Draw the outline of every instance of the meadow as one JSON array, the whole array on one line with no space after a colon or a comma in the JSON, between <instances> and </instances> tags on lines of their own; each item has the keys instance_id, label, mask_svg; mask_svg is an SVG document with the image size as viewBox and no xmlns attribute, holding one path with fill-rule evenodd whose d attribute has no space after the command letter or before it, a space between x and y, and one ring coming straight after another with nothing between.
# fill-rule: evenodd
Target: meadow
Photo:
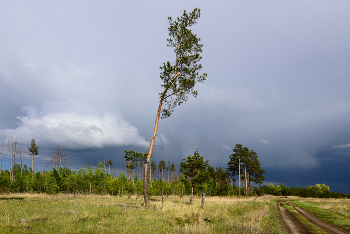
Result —
<instances>
[{"instance_id":1,"label":"meadow","mask_svg":"<svg viewBox=\"0 0 350 234\"><path fill-rule=\"evenodd\" d=\"M206 197L204 209L201 205L201 197L194 197L193 205L189 205L189 197L169 196L164 196L164 205L161 197L152 196L150 200L151 207L146 209L143 205L143 200L141 196L125 196L121 197L105 195L81 195L77 196L60 194L53 196L42 194L9 194L0 196L0 233L283 233L276 204L276 200L272 197L250 197L246 198L228 197Z\"/></svg>"}]
</instances>

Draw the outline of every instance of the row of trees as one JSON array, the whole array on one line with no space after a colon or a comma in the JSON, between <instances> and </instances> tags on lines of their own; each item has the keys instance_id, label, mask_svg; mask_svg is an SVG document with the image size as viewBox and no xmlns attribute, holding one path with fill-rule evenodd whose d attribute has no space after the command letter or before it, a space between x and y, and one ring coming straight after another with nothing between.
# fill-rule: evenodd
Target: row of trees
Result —
<instances>
[{"instance_id":1,"label":"row of trees","mask_svg":"<svg viewBox=\"0 0 350 234\"><path fill-rule=\"evenodd\" d=\"M23 173L22 169L23 163L23 149L21 141L16 137L12 136L8 136L8 137L2 139L1 145L0 166L0 176L2 172L2 167L3 157L6 150L5 146L5 142L7 139L7 152L9 159L9 176L11 181L15 179L14 172L14 166L19 163L21 170L21 178ZM34 160L34 156L38 155L38 152L39 148L36 144L34 139L32 139L30 148L29 146L28 148L29 152L32 159L32 167L33 169Z\"/></svg>"},{"instance_id":2,"label":"row of trees","mask_svg":"<svg viewBox=\"0 0 350 234\"><path fill-rule=\"evenodd\" d=\"M9 170L2 171L0 178L0 191L7 192L37 192L51 194L63 193L96 194L124 195L139 194L143 194L143 184L136 173L134 179L129 179L125 173L121 172L119 176L115 177L108 173L108 164L104 165L101 161L94 171L89 164L86 169L82 168L78 170L70 170L66 167L52 168L48 171L44 170L43 171L34 173L31 167L23 165L22 170L20 164L15 164L13 168L14 179L10 180L10 174ZM210 195L226 196L236 194L229 180L230 176L220 168L216 169L209 166L208 171L209 178L206 182L198 181L194 183L186 178L185 175L181 175L179 179L167 182L161 179L154 178L152 181L148 181L149 189L149 195L161 195L162 191L166 194L176 194L180 196L190 194L192 190L196 195L204 192Z\"/></svg>"},{"instance_id":3,"label":"row of trees","mask_svg":"<svg viewBox=\"0 0 350 234\"><path fill-rule=\"evenodd\" d=\"M335 192L331 192L329 186L328 186L324 184L317 184L313 186L310 185L306 188L301 188L300 186L296 188L289 188L283 185L284 184L278 185L269 184L268 186L264 185L257 188L256 189L257 195L261 195L268 194L278 196L293 196L308 197L329 198L350 198L350 194L347 195L342 193Z\"/></svg>"},{"instance_id":4,"label":"row of trees","mask_svg":"<svg viewBox=\"0 0 350 234\"><path fill-rule=\"evenodd\" d=\"M6 152L8 156L10 179L11 181L16 179L15 174L14 176L15 170L14 168L16 164L20 167L21 171L21 179L23 176L23 157L24 153L22 144L20 140L16 137L12 136L8 136L2 139L1 145L0 160L0 176L2 172L2 167L3 157ZM58 146L54 151L51 160L47 160L45 155L43 166L43 170L46 170L47 166L50 166L57 169L66 167L71 158L66 156L64 149ZM39 154L39 146L37 146L34 138L31 141L30 147L28 147L29 156L31 156L32 168L34 168L34 157ZM7 148L6 150L5 143L7 140ZM34 171L32 171L32 177L34 177Z\"/></svg>"},{"instance_id":5,"label":"row of trees","mask_svg":"<svg viewBox=\"0 0 350 234\"><path fill-rule=\"evenodd\" d=\"M179 174L178 174L174 163L171 163L169 160L167 163L163 160L162 160L157 163L156 163L152 160L149 167L147 169L149 170L148 175L149 173L149 181L152 181L152 178L156 178L161 179L164 181L164 174L167 173L167 182L177 180ZM142 176L144 160L145 162L147 155L147 153L143 153L133 151L135 150L131 150L129 151L125 150L125 155L124 157L126 161L125 170L128 179L133 179L135 175L135 171L139 166L140 168L140 176L141 174Z\"/></svg>"},{"instance_id":6,"label":"row of trees","mask_svg":"<svg viewBox=\"0 0 350 234\"><path fill-rule=\"evenodd\" d=\"M127 177L127 175L123 172L116 178L110 174L111 159L106 163L100 162L94 171L89 164L86 169L82 168L79 170L70 170L66 167L52 168L48 171L44 170L43 171L34 173L31 167L25 165L15 164L12 169L12 173L8 170L2 171L0 178L0 191L23 192L44 192L48 194L56 194L62 192L66 193L95 194L126 195L137 194L141 195L143 192L143 182L139 179L136 173L133 179ZM191 203L194 193L199 195L203 192L210 196L224 196L239 195L239 188L235 186L232 180L232 173L228 169L224 170L220 167L215 169L209 165L209 160L204 161L204 156L200 156L197 149L194 154L184 158L180 164L180 177L176 180L170 180L166 182L161 178L148 181L148 192L150 196L155 195L168 194L174 194L182 196L191 194ZM288 188L283 185L275 185L271 184L257 187L253 187L248 190L250 195L260 195L269 194L279 196L323 197L350 197L350 195L335 192L331 193L329 187L323 184L318 184L304 188Z\"/></svg>"},{"instance_id":7,"label":"row of trees","mask_svg":"<svg viewBox=\"0 0 350 234\"><path fill-rule=\"evenodd\" d=\"M204 156L200 156L197 149L192 156L190 155L182 160L179 170L169 160L167 164L163 159L157 163L151 162L149 170L149 178L147 181L152 188L153 181L165 181L164 175L167 171L167 180L168 184L175 183L181 183L183 188L180 190L190 191L192 196L200 188L213 195L223 195L234 194L235 186L235 175L242 175L238 178L245 178L246 184L244 195L249 195L250 182L262 183L264 177L262 176L263 170L261 170L257 155L253 150L249 151L247 147L237 144L233 150L234 154L230 155L229 166L225 171L220 167L215 169L209 165L208 160L204 162ZM10 167L7 174L3 174L0 166L0 175L2 183L2 188L11 188L12 191L35 191L52 193L61 191L72 192L76 191L70 189L69 183L62 187L57 181L65 181L68 174L75 178L77 172L68 170L66 165L70 158L65 156L65 151L59 147L55 149L51 160L46 161L45 157L42 172L33 173L33 166L34 156L38 155L40 149L33 138L28 149L32 159L32 167L23 166L22 161L22 146L17 138L12 137L8 137L8 151ZM148 154L133 151L135 150L125 151L126 168L125 173L128 182L134 183L137 176L134 171L140 166L140 175L142 175L143 164ZM107 174L111 177L111 167L113 163L111 158L106 162L99 164L95 174ZM90 194L93 189L93 183L91 177L88 182ZM2 163L4 148L4 140L2 141L1 162ZM55 180L59 185L56 190L51 186ZM244 168L245 174L240 174L240 167ZM57 173L61 172L61 179L58 179ZM89 165L88 170L91 176L92 171ZM28 175L29 171L31 175L30 181L28 181ZM47 170L47 165L51 165L51 170ZM42 186L37 186L40 180ZM20 163L16 163L18 158L20 159ZM240 185L237 193L240 194ZM84 169L79 170L81 173ZM79 189L82 193L84 190ZM67 181L75 181L69 179ZM54 181L51 176L54 176ZM133 191L127 189L126 191ZM238 167L238 173L236 172Z\"/></svg>"}]
</instances>

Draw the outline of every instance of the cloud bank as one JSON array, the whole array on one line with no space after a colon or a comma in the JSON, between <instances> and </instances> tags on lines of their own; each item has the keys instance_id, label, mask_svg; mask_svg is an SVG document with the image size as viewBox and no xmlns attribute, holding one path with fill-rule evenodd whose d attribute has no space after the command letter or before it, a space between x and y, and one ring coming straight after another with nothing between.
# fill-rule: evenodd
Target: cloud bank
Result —
<instances>
[{"instance_id":1,"label":"cloud bank","mask_svg":"<svg viewBox=\"0 0 350 234\"><path fill-rule=\"evenodd\" d=\"M138 132L137 128L133 126L121 117L122 116L117 117L107 114L99 116L88 114L79 114L72 112L52 112L42 115L38 115L33 109L29 108L28 115L26 116L17 117L19 121L19 126L15 129L0 130L0 135L5 136L9 135L20 136L21 140L28 143L33 138L41 144L48 146L60 145L68 149L101 148L107 146L117 146L132 145L144 147L150 146L149 144Z\"/></svg>"}]
</instances>

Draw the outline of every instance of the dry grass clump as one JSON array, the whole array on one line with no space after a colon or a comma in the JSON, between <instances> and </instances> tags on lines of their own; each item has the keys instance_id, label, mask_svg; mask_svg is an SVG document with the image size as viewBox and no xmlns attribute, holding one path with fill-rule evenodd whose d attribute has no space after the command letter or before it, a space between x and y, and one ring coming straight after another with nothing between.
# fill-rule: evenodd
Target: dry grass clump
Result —
<instances>
[{"instance_id":1,"label":"dry grass clump","mask_svg":"<svg viewBox=\"0 0 350 234\"><path fill-rule=\"evenodd\" d=\"M154 197L150 200L151 208L144 208L142 198L135 196L127 197L88 195L80 196L67 195L47 196L43 194L12 194L10 195L2 195L0 201L0 233L130 233L278 233L278 227L278 214L274 213L276 210L275 201L267 197L252 197L248 198L226 197L206 197L204 209L201 205L201 198L195 197L191 206L189 203L189 196L181 199L177 196L164 197L164 205L160 197ZM26 220L20 223L22 219Z\"/></svg>"}]
</instances>

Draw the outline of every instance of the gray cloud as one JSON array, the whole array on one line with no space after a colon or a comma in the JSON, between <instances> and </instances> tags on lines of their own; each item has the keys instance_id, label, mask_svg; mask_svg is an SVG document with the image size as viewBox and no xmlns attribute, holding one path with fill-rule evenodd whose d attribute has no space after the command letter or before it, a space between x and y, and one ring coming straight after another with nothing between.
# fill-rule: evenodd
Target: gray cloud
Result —
<instances>
[{"instance_id":1,"label":"gray cloud","mask_svg":"<svg viewBox=\"0 0 350 234\"><path fill-rule=\"evenodd\" d=\"M123 168L123 150L134 148L143 152L151 139L161 86L158 67L167 60L174 61L174 55L171 49L166 47L167 29L167 16L178 17L185 8L189 12L195 7L201 8L202 16L193 30L203 41L203 71L209 74L207 81L195 87L200 92L197 99L192 98L177 108L171 118L160 120L159 135L163 141L163 150L155 147L155 155L160 159L178 162L199 147L199 153L210 160L211 165L225 167L235 144L240 143L256 151L263 166L271 171L269 181L279 181L278 171L295 171L309 175L325 167L324 160L332 159L332 173L337 174L335 154L343 154L343 162L348 162L343 151L347 151L350 140L350 96L348 91L350 70L350 33L348 29L350 4L346 1L314 1L284 2L266 1L253 4L222 1L213 2L193 1L143 3L134 1L123 2L105 1L98 3L94 1L77 2L67 1L41 3L35 2L7 2L2 4L0 24L2 31L0 54L0 135L16 134L24 143L33 138L40 138L42 151L46 146L48 155L57 144L64 145L74 158L76 165L85 165L99 158L113 155L117 168Z\"/></svg>"},{"instance_id":2,"label":"gray cloud","mask_svg":"<svg viewBox=\"0 0 350 234\"><path fill-rule=\"evenodd\" d=\"M350 143L346 144L343 144L335 146L332 146L332 148L344 149L349 148L350 148Z\"/></svg>"}]
</instances>

